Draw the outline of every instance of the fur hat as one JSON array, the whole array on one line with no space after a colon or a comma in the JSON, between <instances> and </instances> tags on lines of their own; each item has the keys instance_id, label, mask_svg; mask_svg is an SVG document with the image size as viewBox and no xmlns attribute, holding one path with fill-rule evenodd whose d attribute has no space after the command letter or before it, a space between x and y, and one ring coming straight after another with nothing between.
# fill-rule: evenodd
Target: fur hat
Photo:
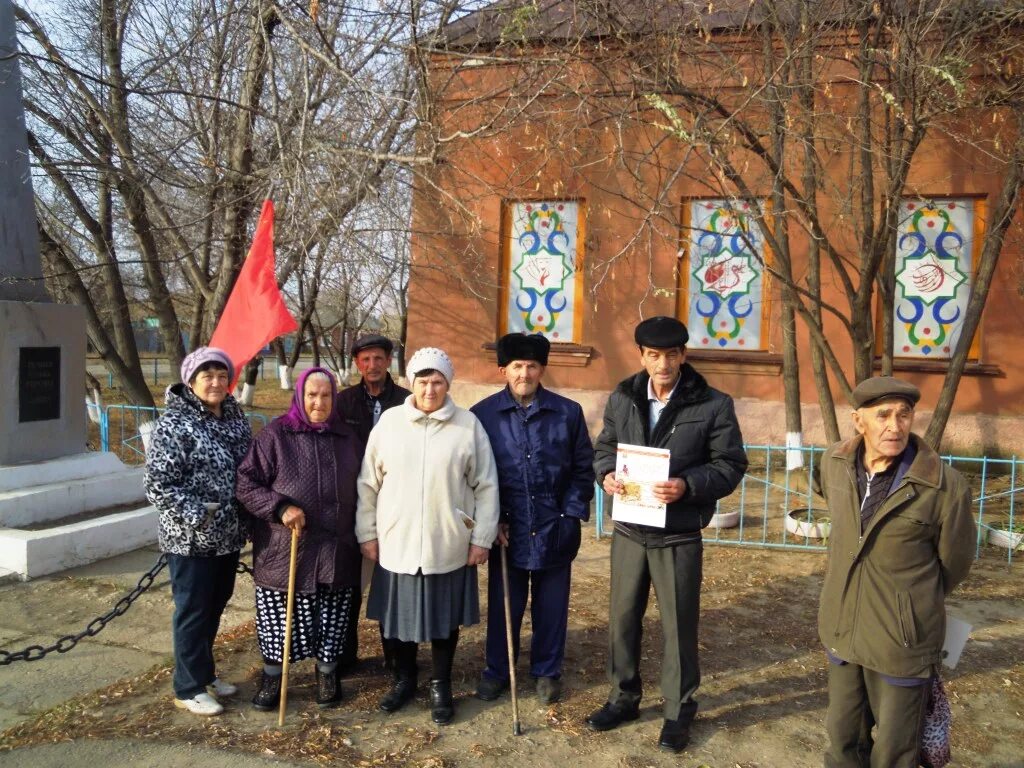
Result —
<instances>
[{"instance_id":1,"label":"fur hat","mask_svg":"<svg viewBox=\"0 0 1024 768\"><path fill-rule=\"evenodd\" d=\"M414 353L407 363L406 371L411 381L422 371L435 370L442 374L450 386L454 376L454 366L449 356L441 349L430 347L425 347Z\"/></svg>"},{"instance_id":2,"label":"fur hat","mask_svg":"<svg viewBox=\"0 0 1024 768\"><path fill-rule=\"evenodd\" d=\"M214 347L201 346L196 349L185 357L180 368L181 381L186 384L190 384L193 377L201 366L211 362L219 364L227 369L229 381L234 380L234 366L230 358L224 350Z\"/></svg>"},{"instance_id":3,"label":"fur hat","mask_svg":"<svg viewBox=\"0 0 1024 768\"><path fill-rule=\"evenodd\" d=\"M541 334L508 333L497 341L497 362L499 367L505 367L515 360L529 360L536 361L543 366L547 365L550 347L550 342Z\"/></svg>"}]
</instances>

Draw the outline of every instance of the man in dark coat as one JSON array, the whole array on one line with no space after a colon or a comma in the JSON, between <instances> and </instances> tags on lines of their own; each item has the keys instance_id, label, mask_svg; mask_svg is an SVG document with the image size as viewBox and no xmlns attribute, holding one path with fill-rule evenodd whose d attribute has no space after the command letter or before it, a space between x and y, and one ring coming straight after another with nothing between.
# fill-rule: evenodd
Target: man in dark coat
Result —
<instances>
[{"instance_id":1,"label":"man in dark coat","mask_svg":"<svg viewBox=\"0 0 1024 768\"><path fill-rule=\"evenodd\" d=\"M728 496L739 484L748 465L732 398L712 388L685 360L688 331L677 319L660 316L641 322L634 331L644 370L620 383L606 405L603 429L595 445L595 471L607 494L622 494L624 487L615 474L618 444L656 447L670 450L669 480L654 484L654 496L667 506L664 528L615 522L612 546L608 665L611 688L607 703L585 720L592 730L604 731L638 717L642 690L639 663L642 622L653 581L659 603L664 634L661 687L664 700L664 721L658 745L676 753L685 747L698 704L693 698L699 684L697 633L702 565L701 529L709 523L718 499Z\"/></svg>"},{"instance_id":2,"label":"man in dark coat","mask_svg":"<svg viewBox=\"0 0 1024 768\"><path fill-rule=\"evenodd\" d=\"M537 681L537 697L547 705L560 699L561 675L566 641L571 569L581 541L581 523L588 520L594 482L593 451L581 405L541 386L551 344L544 336L513 333L500 338L497 347L498 367L507 384L501 391L480 401L471 409L487 432L498 468L501 511L497 546L507 546L513 645L518 657L520 629L529 595L533 633L530 657L530 673ZM500 551L495 551L489 559L486 666L477 689L477 697L487 701L496 699L508 686L509 678Z\"/></svg>"},{"instance_id":3,"label":"man in dark coat","mask_svg":"<svg viewBox=\"0 0 1024 768\"><path fill-rule=\"evenodd\" d=\"M389 371L392 362L393 342L386 337L376 334L368 334L358 338L352 345L351 356L361 375L361 382L343 390L337 395L336 406L341 416L356 432L365 447L371 429L376 425L382 412L392 407L402 404L412 392L394 383Z\"/></svg>"},{"instance_id":4,"label":"man in dark coat","mask_svg":"<svg viewBox=\"0 0 1024 768\"><path fill-rule=\"evenodd\" d=\"M831 742L823 762L827 768L859 768L870 765L891 768L917 768L931 677L940 660L945 636L945 598L967 575L974 559L976 536L970 489L963 477L911 431L919 390L908 382L883 375L862 381L853 391L855 437L828 448L819 464L815 490L825 497L831 518L828 565L821 597L818 631L829 661L826 727Z\"/></svg>"},{"instance_id":5,"label":"man in dark coat","mask_svg":"<svg viewBox=\"0 0 1024 768\"><path fill-rule=\"evenodd\" d=\"M411 392L393 381L389 371L392 362L393 344L387 337L377 334L367 334L356 339L351 348L351 356L361 375L360 383L343 389L337 396L335 406L342 420L352 428L360 439L360 460L370 433L384 411L402 404ZM348 625L350 634L346 642L346 655L340 662L343 669L351 668L357 660L358 640L358 618L362 596L360 592L351 606L354 611ZM384 654L385 667L390 669L390 660L385 649Z\"/></svg>"}]
</instances>

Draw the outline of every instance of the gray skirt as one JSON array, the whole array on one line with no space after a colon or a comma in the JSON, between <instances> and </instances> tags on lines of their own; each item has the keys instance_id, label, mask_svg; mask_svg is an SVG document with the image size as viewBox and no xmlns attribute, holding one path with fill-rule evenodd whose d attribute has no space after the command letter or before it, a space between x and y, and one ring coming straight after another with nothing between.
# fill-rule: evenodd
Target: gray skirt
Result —
<instances>
[{"instance_id":1,"label":"gray skirt","mask_svg":"<svg viewBox=\"0 0 1024 768\"><path fill-rule=\"evenodd\" d=\"M477 566L464 566L448 573L425 575L420 572L414 575L393 573L377 564L374 569L367 603L366 617L381 622L384 637L409 642L425 642L449 637L459 626L468 626L480 623Z\"/></svg>"}]
</instances>

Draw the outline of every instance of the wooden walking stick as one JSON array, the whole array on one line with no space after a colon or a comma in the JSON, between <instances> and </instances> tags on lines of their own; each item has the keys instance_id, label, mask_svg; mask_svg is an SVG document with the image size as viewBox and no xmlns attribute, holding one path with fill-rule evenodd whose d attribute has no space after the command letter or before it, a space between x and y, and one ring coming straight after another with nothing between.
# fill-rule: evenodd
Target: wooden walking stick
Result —
<instances>
[{"instance_id":1,"label":"wooden walking stick","mask_svg":"<svg viewBox=\"0 0 1024 768\"><path fill-rule=\"evenodd\" d=\"M298 528L293 528L291 540L289 572L286 613L286 623L284 641L283 662L278 725L281 728L284 724L287 701L287 694L292 626L297 564L297 555L299 536Z\"/></svg>"},{"instance_id":2,"label":"wooden walking stick","mask_svg":"<svg viewBox=\"0 0 1024 768\"><path fill-rule=\"evenodd\" d=\"M507 556L507 545L501 545L501 565L503 588L505 624L510 680L510 688L512 705L513 725L513 735L521 735L522 732L519 719L518 708L515 663L511 622L511 612Z\"/></svg>"}]
</instances>

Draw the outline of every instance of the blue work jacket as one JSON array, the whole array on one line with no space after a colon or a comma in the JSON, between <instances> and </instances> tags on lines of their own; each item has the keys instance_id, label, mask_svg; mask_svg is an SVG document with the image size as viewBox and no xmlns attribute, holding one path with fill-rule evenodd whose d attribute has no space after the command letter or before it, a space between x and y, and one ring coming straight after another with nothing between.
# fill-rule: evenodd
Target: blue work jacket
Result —
<instances>
[{"instance_id":1,"label":"blue work jacket","mask_svg":"<svg viewBox=\"0 0 1024 768\"><path fill-rule=\"evenodd\" d=\"M580 525L589 519L594 486L593 451L582 409L578 403L540 387L529 409L520 408L506 388L471 407L488 434L497 465L500 491L501 523L509 523L509 559L516 568L538 570L566 565L577 555L581 538Z\"/></svg>"}]
</instances>

